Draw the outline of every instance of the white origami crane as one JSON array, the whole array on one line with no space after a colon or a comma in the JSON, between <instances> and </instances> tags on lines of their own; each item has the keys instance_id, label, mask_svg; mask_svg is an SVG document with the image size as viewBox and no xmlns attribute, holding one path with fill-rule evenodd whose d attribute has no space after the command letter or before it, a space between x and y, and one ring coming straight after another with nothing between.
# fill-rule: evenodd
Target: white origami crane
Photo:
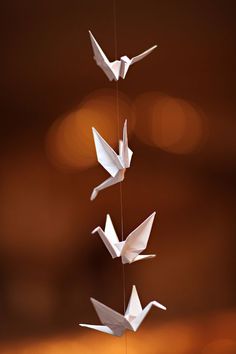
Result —
<instances>
[{"instance_id":1,"label":"white origami crane","mask_svg":"<svg viewBox=\"0 0 236 354\"><path fill-rule=\"evenodd\" d=\"M129 303L126 310L125 315L123 315L115 311L103 304L96 300L91 297L91 301L100 320L103 325L98 325L80 324L80 326L89 328L109 334L116 336L122 336L125 330L130 330L136 332L144 319L150 310L152 306L158 307L163 310L167 308L156 301L152 301L143 309L141 305L137 291L135 286L133 286L132 291L130 298Z\"/></svg>"},{"instance_id":2,"label":"white origami crane","mask_svg":"<svg viewBox=\"0 0 236 354\"><path fill-rule=\"evenodd\" d=\"M98 192L106 188L122 181L123 181L126 169L126 168L130 167L130 164L133 152L129 149L128 145L127 128L127 119L124 124L123 131L123 140L119 142L119 154L117 154L101 136L94 127L92 128L95 145L98 162L107 170L111 177L106 180L102 183L96 187L94 189L91 195L90 199L93 200L97 197Z\"/></svg>"},{"instance_id":3,"label":"white origami crane","mask_svg":"<svg viewBox=\"0 0 236 354\"><path fill-rule=\"evenodd\" d=\"M120 60L116 60L112 62L110 62L104 53L91 32L90 30L89 33L93 50L94 55L94 59L96 62L98 66L100 66L110 81L114 80L118 81L119 77L123 78L124 79L130 66L136 62L140 61L141 60L153 51L157 46L158 45L155 45L142 53L140 55L136 56L131 59L126 56L121 56Z\"/></svg>"},{"instance_id":4,"label":"white origami crane","mask_svg":"<svg viewBox=\"0 0 236 354\"><path fill-rule=\"evenodd\" d=\"M154 212L141 224L133 231L129 234L125 241L120 242L118 238L110 217L108 214L106 218L105 230L104 232L100 226L92 230L92 234L98 232L99 235L113 258L120 257L122 258L122 264L131 263L141 260L155 257L155 254L145 255L139 255L142 251L146 249L155 215L156 213Z\"/></svg>"}]
</instances>

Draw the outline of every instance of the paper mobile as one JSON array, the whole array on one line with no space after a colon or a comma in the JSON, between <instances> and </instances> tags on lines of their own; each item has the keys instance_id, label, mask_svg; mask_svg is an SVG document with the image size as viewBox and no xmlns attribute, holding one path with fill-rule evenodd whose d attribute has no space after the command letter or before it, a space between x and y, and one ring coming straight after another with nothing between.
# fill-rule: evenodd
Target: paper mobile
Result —
<instances>
[{"instance_id":1,"label":"paper mobile","mask_svg":"<svg viewBox=\"0 0 236 354\"><path fill-rule=\"evenodd\" d=\"M89 32L90 38L93 50L94 55L94 59L99 67L102 69L110 81L114 80L118 81L119 77L123 78L124 79L130 66L136 62L140 61L141 60L152 52L157 46L158 45L155 45L142 53L140 55L136 56L131 59L126 56L121 56L120 60L116 60L112 62L110 62L101 48L91 32L90 30Z\"/></svg>"},{"instance_id":2,"label":"paper mobile","mask_svg":"<svg viewBox=\"0 0 236 354\"><path fill-rule=\"evenodd\" d=\"M130 263L141 260L155 257L155 254L145 255L139 255L142 251L146 249L154 219L156 213L154 212L141 224L133 231L129 234L125 241L120 242L118 238L110 217L108 214L106 218L105 231L99 226L92 231L92 234L98 233L111 255L112 258L121 257L123 264Z\"/></svg>"},{"instance_id":3,"label":"paper mobile","mask_svg":"<svg viewBox=\"0 0 236 354\"><path fill-rule=\"evenodd\" d=\"M122 336L125 330L130 330L136 332L144 319L150 310L152 306L158 307L163 310L167 308L156 301L152 301L143 309L141 305L137 291L135 286L133 286L132 291L130 298L129 303L126 310L125 315L123 315L117 312L96 300L91 297L91 301L100 320L103 325L98 325L80 324L80 326L89 328L109 334L116 336Z\"/></svg>"},{"instance_id":4,"label":"paper mobile","mask_svg":"<svg viewBox=\"0 0 236 354\"><path fill-rule=\"evenodd\" d=\"M122 181L123 181L126 169L130 167L130 164L133 152L129 149L128 145L127 126L127 119L124 124L123 131L123 140L119 142L119 154L116 153L104 139L100 135L95 128L92 128L95 145L98 162L104 167L111 176L111 177L106 180L102 183L96 187L94 189L91 195L90 199L93 200L97 197L98 192L106 188Z\"/></svg>"},{"instance_id":5,"label":"paper mobile","mask_svg":"<svg viewBox=\"0 0 236 354\"><path fill-rule=\"evenodd\" d=\"M137 261L155 257L156 254L140 255L146 248L148 243L154 219L156 213L154 212L147 218L123 240L123 231L121 242L118 237L109 214L106 217L105 229L104 230L99 226L92 231L92 235L98 233L110 254L114 258L120 257L123 264L129 264ZM151 301L143 309L135 286L133 285L131 294L128 305L126 309L124 315L117 312L93 298L90 299L92 303L101 323L100 325L86 324L80 324L80 326L85 327L116 336L122 336L127 329L136 332L152 307L153 306L166 311L166 307L156 301ZM128 147L127 120L125 120L123 131L123 138L119 142L119 151L117 154L112 148L94 128L92 129L96 152L97 160L110 175L110 177L93 189L90 199L94 200L100 191L118 183L124 180L126 169L130 167L133 151ZM94 55L94 59L98 65L104 72L110 81L114 80L118 81L120 77L125 79L128 70L131 65L141 60L152 52L157 46L155 45L142 53L130 59L126 55L117 60L110 62L94 37L90 30L89 32L90 38ZM124 307L125 309L125 267L122 267L123 273ZM121 214L121 223L123 226L122 196L120 194ZM119 100L117 100L117 117L119 110ZM120 91L117 85L117 94ZM116 32L114 25L114 34Z\"/></svg>"}]
</instances>

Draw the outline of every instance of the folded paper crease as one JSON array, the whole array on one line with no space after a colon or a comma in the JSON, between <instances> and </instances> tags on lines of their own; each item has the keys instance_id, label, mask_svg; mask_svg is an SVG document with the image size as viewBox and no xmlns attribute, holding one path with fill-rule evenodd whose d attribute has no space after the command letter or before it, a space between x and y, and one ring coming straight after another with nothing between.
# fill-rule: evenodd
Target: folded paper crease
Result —
<instances>
[{"instance_id":1,"label":"folded paper crease","mask_svg":"<svg viewBox=\"0 0 236 354\"><path fill-rule=\"evenodd\" d=\"M119 59L121 60L116 60L112 62L110 62L103 51L93 35L91 31L89 31L90 38L94 55L94 59L99 67L102 69L110 81L114 80L118 81L120 77L123 79L125 79L127 72L131 65L141 60L152 52L157 46L156 44L142 53L130 59L128 56L123 56Z\"/></svg>"},{"instance_id":2,"label":"folded paper crease","mask_svg":"<svg viewBox=\"0 0 236 354\"><path fill-rule=\"evenodd\" d=\"M122 336L125 330L136 331L139 327L146 316L153 306L163 310L167 310L165 306L156 301L152 301L147 305L143 309L140 301L135 285L133 285L131 294L127 308L124 315L121 314L100 302L92 298L91 297L91 301L102 325L79 324L80 326L85 327L99 331L116 336Z\"/></svg>"},{"instance_id":3,"label":"folded paper crease","mask_svg":"<svg viewBox=\"0 0 236 354\"><path fill-rule=\"evenodd\" d=\"M138 255L145 250L147 246L156 212L154 212L146 219L134 230L132 231L124 241L119 241L118 237L109 214L107 214L105 226L105 231L99 226L95 228L92 232L92 234L98 233L110 254L111 254L112 258L121 257L122 262L123 264L130 263L141 260L155 257L155 254L143 255Z\"/></svg>"},{"instance_id":4,"label":"folded paper crease","mask_svg":"<svg viewBox=\"0 0 236 354\"><path fill-rule=\"evenodd\" d=\"M111 176L103 182L93 189L90 199L94 200L100 191L120 182L124 180L126 169L130 167L130 165L133 153L131 149L129 149L128 145L127 124L127 120L125 120L123 130L123 139L119 143L119 155L113 149L97 131L95 128L92 128L96 152L97 157L98 161L103 167Z\"/></svg>"}]
</instances>

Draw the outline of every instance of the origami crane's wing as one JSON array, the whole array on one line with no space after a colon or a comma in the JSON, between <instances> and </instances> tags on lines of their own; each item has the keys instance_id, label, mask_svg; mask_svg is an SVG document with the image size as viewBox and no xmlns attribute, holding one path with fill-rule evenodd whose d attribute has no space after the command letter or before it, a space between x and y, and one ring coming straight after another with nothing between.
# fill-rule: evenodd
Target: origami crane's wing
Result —
<instances>
[{"instance_id":1,"label":"origami crane's wing","mask_svg":"<svg viewBox=\"0 0 236 354\"><path fill-rule=\"evenodd\" d=\"M108 59L103 51L96 40L91 31L89 31L90 38L94 55L94 58L96 62L99 66L106 62L107 65L111 64L110 63Z\"/></svg>"},{"instance_id":2,"label":"origami crane's wing","mask_svg":"<svg viewBox=\"0 0 236 354\"><path fill-rule=\"evenodd\" d=\"M128 164L124 167L126 168L130 167L131 160L132 158L133 152L128 146ZM123 142L121 139L119 142L119 155L121 158L122 154L123 146Z\"/></svg>"},{"instance_id":3,"label":"origami crane's wing","mask_svg":"<svg viewBox=\"0 0 236 354\"><path fill-rule=\"evenodd\" d=\"M146 248L150 234L155 215L156 213L154 212L140 225L132 232L129 235L126 240L121 252L122 262L125 263L132 263L139 254L140 253Z\"/></svg>"},{"instance_id":4,"label":"origami crane's wing","mask_svg":"<svg viewBox=\"0 0 236 354\"><path fill-rule=\"evenodd\" d=\"M113 62L111 62L110 66L112 70L113 76L112 80L113 79L115 80L118 81L120 74L121 62L120 60L116 60Z\"/></svg>"},{"instance_id":5,"label":"origami crane's wing","mask_svg":"<svg viewBox=\"0 0 236 354\"><path fill-rule=\"evenodd\" d=\"M136 318L134 318L131 322L132 329L135 331L137 331L137 330L146 316L150 310L152 306L158 307L159 308L163 310L166 310L166 307L156 301L153 301L149 303Z\"/></svg>"},{"instance_id":6,"label":"origami crane's wing","mask_svg":"<svg viewBox=\"0 0 236 354\"><path fill-rule=\"evenodd\" d=\"M106 220L105 233L100 226L93 230L92 233L93 234L97 232L101 238L112 257L113 258L119 257L120 255L120 251L114 245L119 242L119 240L116 233L110 217L108 213Z\"/></svg>"},{"instance_id":7,"label":"origami crane's wing","mask_svg":"<svg viewBox=\"0 0 236 354\"><path fill-rule=\"evenodd\" d=\"M115 176L114 177L110 177L103 182L101 184L94 188L90 198L90 200L94 200L100 191L109 187L122 181L123 181L124 177L124 174L125 170L119 170Z\"/></svg>"},{"instance_id":8,"label":"origami crane's wing","mask_svg":"<svg viewBox=\"0 0 236 354\"><path fill-rule=\"evenodd\" d=\"M129 149L128 144L127 126L127 121L126 119L124 124L123 131L123 139L124 140L120 141L119 148L119 155L123 165L126 168L130 167L130 164L133 153L131 149Z\"/></svg>"},{"instance_id":9,"label":"origami crane's wing","mask_svg":"<svg viewBox=\"0 0 236 354\"><path fill-rule=\"evenodd\" d=\"M96 300L92 298L91 297L91 302L92 302L96 312L102 324L106 325L107 326L113 330L114 327L114 330L122 330L126 328L128 329L132 329L131 325L130 324L124 316L105 305Z\"/></svg>"},{"instance_id":10,"label":"origami crane's wing","mask_svg":"<svg viewBox=\"0 0 236 354\"><path fill-rule=\"evenodd\" d=\"M111 82L114 78L116 81L117 77L117 68L119 61L117 61L110 63L110 62L101 48L93 35L91 31L89 31L90 38L94 55L94 58L98 66L102 69L109 79Z\"/></svg>"},{"instance_id":11,"label":"origami crane's wing","mask_svg":"<svg viewBox=\"0 0 236 354\"><path fill-rule=\"evenodd\" d=\"M125 314L126 318L129 319L137 317L142 311L142 308L137 291L135 286L133 284L132 291L130 298Z\"/></svg>"},{"instance_id":12,"label":"origami crane's wing","mask_svg":"<svg viewBox=\"0 0 236 354\"><path fill-rule=\"evenodd\" d=\"M110 146L101 136L97 131L95 128L92 128L95 145L98 162L107 170L109 174L113 177L116 175L119 170L124 168L121 163L119 157L116 153Z\"/></svg>"},{"instance_id":13,"label":"origami crane's wing","mask_svg":"<svg viewBox=\"0 0 236 354\"><path fill-rule=\"evenodd\" d=\"M106 217L105 229L105 233L109 239L112 244L114 244L119 242L119 240L114 227L110 216L108 213Z\"/></svg>"},{"instance_id":14,"label":"origami crane's wing","mask_svg":"<svg viewBox=\"0 0 236 354\"><path fill-rule=\"evenodd\" d=\"M154 45L154 46L150 48L142 53L136 56L131 59L131 64L135 64L134 63L139 61L141 60L148 55L156 48L157 48L157 45Z\"/></svg>"}]
</instances>

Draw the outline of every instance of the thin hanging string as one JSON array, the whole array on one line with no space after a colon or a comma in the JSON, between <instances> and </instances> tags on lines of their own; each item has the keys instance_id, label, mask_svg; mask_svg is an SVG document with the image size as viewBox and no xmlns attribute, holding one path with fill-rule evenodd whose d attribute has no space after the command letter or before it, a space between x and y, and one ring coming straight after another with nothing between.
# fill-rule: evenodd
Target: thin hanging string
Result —
<instances>
[{"instance_id":1,"label":"thin hanging string","mask_svg":"<svg viewBox=\"0 0 236 354\"><path fill-rule=\"evenodd\" d=\"M124 224L123 199L123 195L122 182L119 183L120 205L120 214L121 230L121 234L122 242L124 239ZM116 83L116 110L117 124L117 128L118 142L120 139L120 116L119 95L119 80L117 80ZM115 56L115 60L117 60L117 46L118 48L117 39L117 19L116 4L116 0L113 0L113 8L114 30L114 38ZM126 290L125 271L125 267L123 263L122 264L122 272L123 294L123 308L125 314L126 304ZM127 354L128 353L127 342L127 334L125 331L125 353Z\"/></svg>"}]
</instances>

